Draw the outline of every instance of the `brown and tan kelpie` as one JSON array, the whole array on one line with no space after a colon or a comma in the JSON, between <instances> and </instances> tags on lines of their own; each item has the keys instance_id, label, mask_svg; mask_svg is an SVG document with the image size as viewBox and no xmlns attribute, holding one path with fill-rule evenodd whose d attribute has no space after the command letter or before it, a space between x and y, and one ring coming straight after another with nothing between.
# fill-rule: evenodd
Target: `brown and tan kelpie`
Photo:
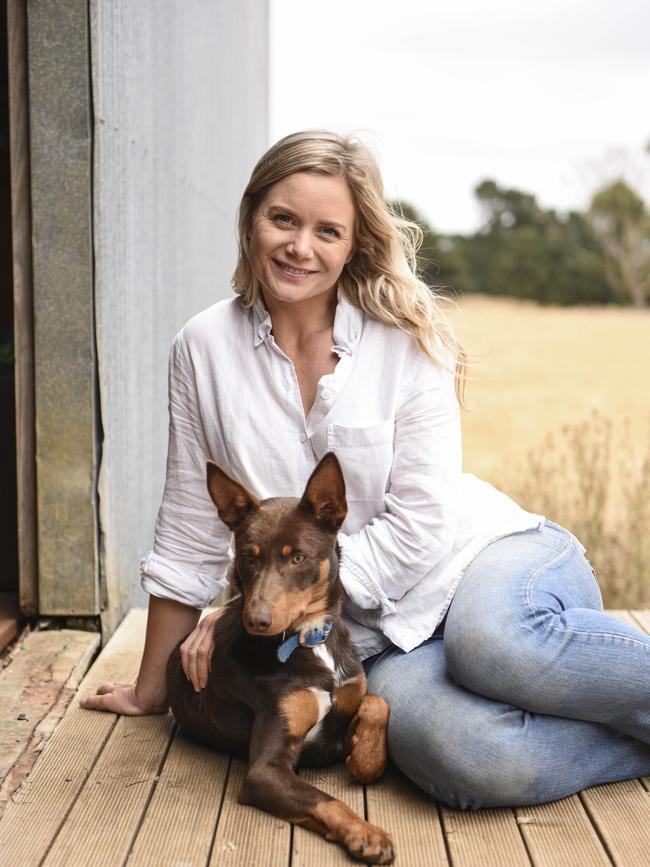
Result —
<instances>
[{"instance_id":1,"label":"brown and tan kelpie","mask_svg":"<svg viewBox=\"0 0 650 867\"><path fill-rule=\"evenodd\" d=\"M231 579L239 595L229 602L214 626L215 651L206 688L196 693L182 670L179 647L171 655L167 670L170 704L181 729L191 737L211 747L250 760L239 800L314 830L346 847L351 855L366 862L388 864L394 859L394 846L387 832L365 821L342 802L317 789L294 772L297 765L320 766L345 758L347 769L355 780L368 784L382 773L386 760L386 731L390 709L381 697L367 694L366 677L340 615L343 591L339 576L336 535L347 513L344 479L335 454L328 452L312 473L302 498L271 498L261 501L210 461L207 468L208 490L224 523L234 532L235 556Z\"/></svg>"}]
</instances>

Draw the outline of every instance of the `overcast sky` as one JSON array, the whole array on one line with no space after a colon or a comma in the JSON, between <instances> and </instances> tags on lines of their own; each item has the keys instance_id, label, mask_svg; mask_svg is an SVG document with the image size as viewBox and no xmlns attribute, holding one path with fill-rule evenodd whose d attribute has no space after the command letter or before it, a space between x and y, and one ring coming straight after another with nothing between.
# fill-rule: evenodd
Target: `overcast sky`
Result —
<instances>
[{"instance_id":1,"label":"overcast sky","mask_svg":"<svg viewBox=\"0 0 650 867\"><path fill-rule=\"evenodd\" d=\"M472 231L480 221L472 190L485 177L535 193L543 205L563 210L585 206L594 188L623 171L648 195L649 157L642 152L650 137L650 1L640 0L548 0L544 3L516 0L429 0L271 0L271 140L299 129L319 127L355 132L378 154L388 196L408 199L441 231Z\"/></svg>"}]
</instances>

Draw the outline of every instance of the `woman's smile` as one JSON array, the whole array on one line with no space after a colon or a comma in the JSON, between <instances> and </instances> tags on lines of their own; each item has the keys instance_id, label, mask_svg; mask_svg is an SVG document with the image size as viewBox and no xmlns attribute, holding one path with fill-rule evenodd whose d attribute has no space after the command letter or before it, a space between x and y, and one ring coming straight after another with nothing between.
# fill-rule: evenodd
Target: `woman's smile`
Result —
<instances>
[{"instance_id":1,"label":"woman's smile","mask_svg":"<svg viewBox=\"0 0 650 867\"><path fill-rule=\"evenodd\" d=\"M292 280L303 279L317 272L314 270L299 269L289 265L277 259L273 258L272 261L282 275Z\"/></svg>"}]
</instances>

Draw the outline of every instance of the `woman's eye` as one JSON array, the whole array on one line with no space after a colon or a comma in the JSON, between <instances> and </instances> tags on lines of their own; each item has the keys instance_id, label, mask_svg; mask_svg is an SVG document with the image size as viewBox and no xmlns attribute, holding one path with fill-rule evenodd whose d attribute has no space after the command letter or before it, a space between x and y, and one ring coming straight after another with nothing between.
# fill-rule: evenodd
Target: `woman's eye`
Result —
<instances>
[{"instance_id":1,"label":"woman's eye","mask_svg":"<svg viewBox=\"0 0 650 867\"><path fill-rule=\"evenodd\" d=\"M331 237L339 238L340 236L338 230L333 227L324 226L321 231Z\"/></svg>"},{"instance_id":2,"label":"woman's eye","mask_svg":"<svg viewBox=\"0 0 650 867\"><path fill-rule=\"evenodd\" d=\"M292 564L297 564L303 562L305 558L305 555L297 552L292 555L291 560Z\"/></svg>"},{"instance_id":3,"label":"woman's eye","mask_svg":"<svg viewBox=\"0 0 650 867\"><path fill-rule=\"evenodd\" d=\"M290 223L292 218L287 214L278 214L273 217L274 221L279 223L283 225L286 225Z\"/></svg>"}]
</instances>

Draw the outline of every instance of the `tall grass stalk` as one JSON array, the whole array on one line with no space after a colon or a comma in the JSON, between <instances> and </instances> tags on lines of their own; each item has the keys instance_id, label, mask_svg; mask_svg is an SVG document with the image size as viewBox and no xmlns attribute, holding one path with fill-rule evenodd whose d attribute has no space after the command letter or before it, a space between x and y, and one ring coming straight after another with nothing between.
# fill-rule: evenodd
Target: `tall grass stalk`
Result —
<instances>
[{"instance_id":1,"label":"tall grass stalk","mask_svg":"<svg viewBox=\"0 0 650 867\"><path fill-rule=\"evenodd\" d=\"M503 479L504 489L527 509L542 514L568 529L582 541L600 584L606 608L650 608L650 424L643 442L633 441L628 419L618 425L595 410L587 420L574 425L564 425L555 433L548 433L541 447L528 453L522 465L509 468Z\"/></svg>"}]
</instances>

